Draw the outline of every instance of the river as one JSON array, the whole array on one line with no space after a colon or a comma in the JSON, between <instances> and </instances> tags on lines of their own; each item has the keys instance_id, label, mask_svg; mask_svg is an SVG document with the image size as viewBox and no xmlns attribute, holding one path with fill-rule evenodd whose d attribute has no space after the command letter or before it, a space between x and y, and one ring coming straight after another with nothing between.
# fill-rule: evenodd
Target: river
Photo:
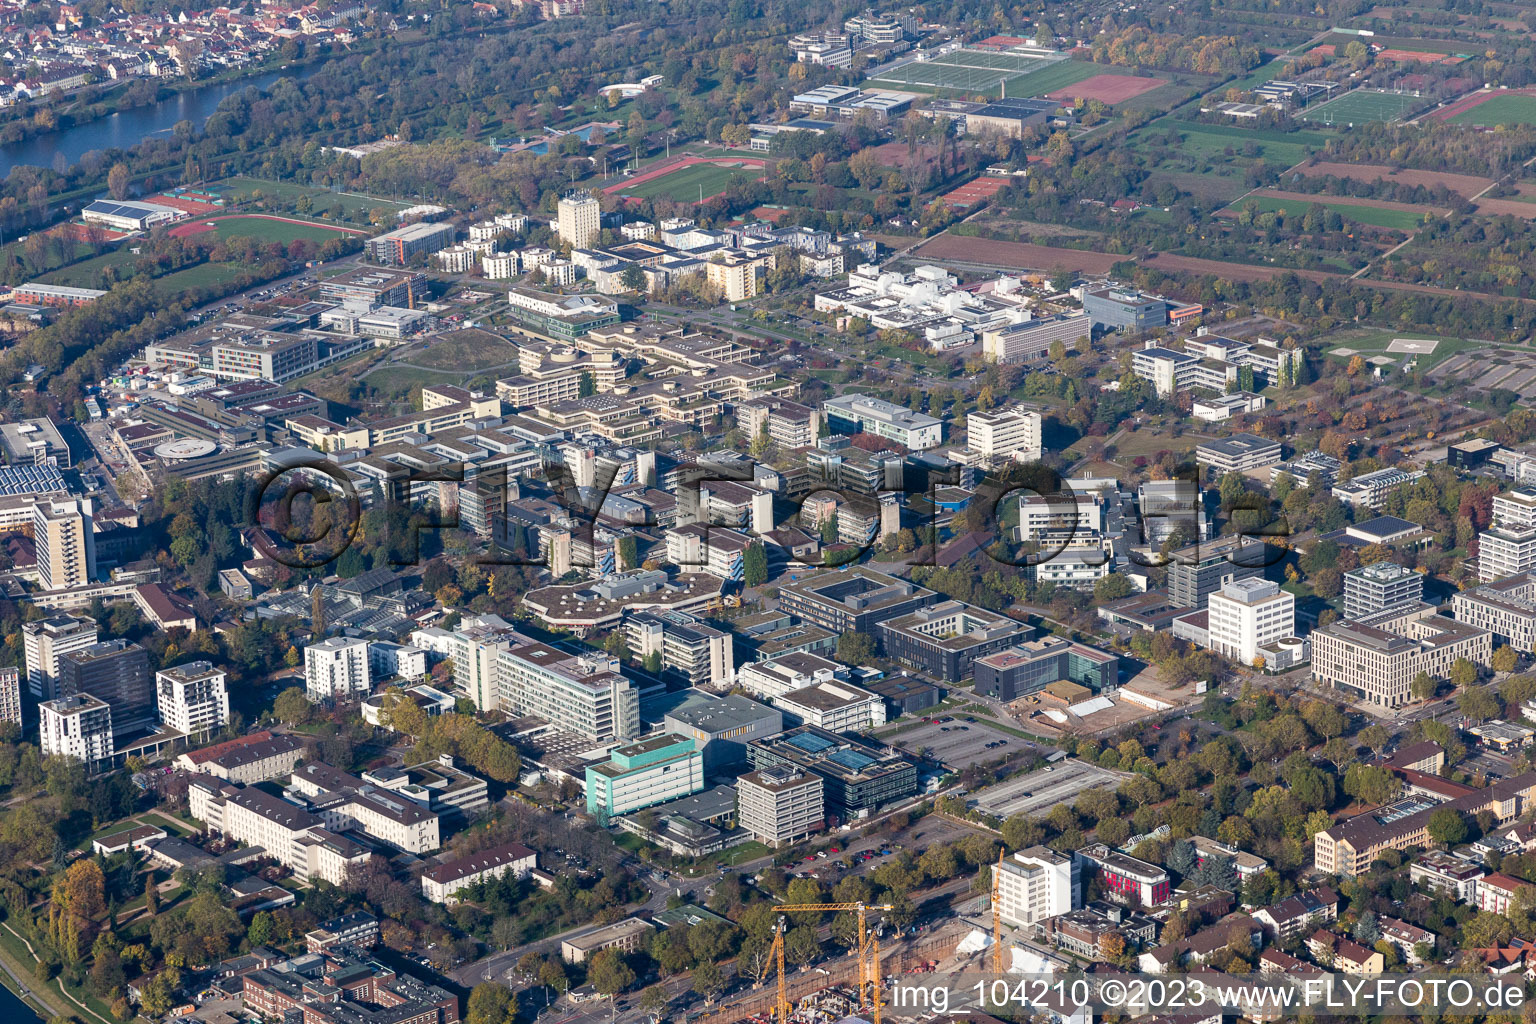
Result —
<instances>
[{"instance_id":1,"label":"river","mask_svg":"<svg viewBox=\"0 0 1536 1024\"><path fill-rule=\"evenodd\" d=\"M43 1024L42 1019L34 1009L22 1000L8 987L0 984L0 1021L18 1024Z\"/></svg>"},{"instance_id":2,"label":"river","mask_svg":"<svg viewBox=\"0 0 1536 1024\"><path fill-rule=\"evenodd\" d=\"M294 72L274 71L235 81L214 83L182 91L173 96L150 105L118 113L79 125L35 136L20 142L0 147L0 178L7 177L15 166L27 165L52 168L56 153L61 153L72 164L88 151L130 147L154 134L170 132L179 121L188 120L201 128L225 98L250 87L264 89L282 77L308 78L323 64L308 64Z\"/></svg>"}]
</instances>

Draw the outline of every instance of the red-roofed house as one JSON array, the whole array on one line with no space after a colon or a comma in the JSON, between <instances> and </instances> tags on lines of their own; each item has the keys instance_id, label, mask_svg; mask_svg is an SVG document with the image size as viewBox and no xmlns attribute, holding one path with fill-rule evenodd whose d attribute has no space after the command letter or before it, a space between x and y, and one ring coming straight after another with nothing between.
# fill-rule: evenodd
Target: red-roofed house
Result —
<instances>
[{"instance_id":1,"label":"red-roofed house","mask_svg":"<svg viewBox=\"0 0 1536 1024\"><path fill-rule=\"evenodd\" d=\"M1476 904L1480 910L1500 914L1506 913L1514 903L1516 891L1530 884L1499 873L1495 873L1486 876L1478 881L1475 898Z\"/></svg>"}]
</instances>

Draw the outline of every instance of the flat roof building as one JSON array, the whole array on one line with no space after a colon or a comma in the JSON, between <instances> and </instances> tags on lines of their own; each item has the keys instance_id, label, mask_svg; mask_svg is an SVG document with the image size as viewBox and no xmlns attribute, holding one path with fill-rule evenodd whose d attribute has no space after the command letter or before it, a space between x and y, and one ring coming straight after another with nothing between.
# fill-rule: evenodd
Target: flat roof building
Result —
<instances>
[{"instance_id":1,"label":"flat roof building","mask_svg":"<svg viewBox=\"0 0 1536 1024\"><path fill-rule=\"evenodd\" d=\"M1422 598L1424 576L1394 562L1382 561L1360 566L1345 573L1343 579L1344 619L1360 619L1402 604L1418 604Z\"/></svg>"},{"instance_id":2,"label":"flat roof building","mask_svg":"<svg viewBox=\"0 0 1536 1024\"><path fill-rule=\"evenodd\" d=\"M749 762L758 770L783 764L798 767L822 778L828 812L845 818L861 817L883 805L914 795L917 791L916 766L889 748L881 749L827 732L813 726L801 726L775 737L757 740L748 745Z\"/></svg>"},{"instance_id":3,"label":"flat roof building","mask_svg":"<svg viewBox=\"0 0 1536 1024\"><path fill-rule=\"evenodd\" d=\"M971 677L975 660L1014 645L1034 635L1033 628L1008 617L956 601L948 600L925 606L903 616L878 623L876 628L881 644L887 655L944 683L954 683Z\"/></svg>"},{"instance_id":4,"label":"flat roof building","mask_svg":"<svg viewBox=\"0 0 1536 1024\"><path fill-rule=\"evenodd\" d=\"M1464 658L1475 665L1488 665L1492 651L1492 634L1480 628L1434 614L1433 606L1423 604L1393 608L1358 621L1338 620L1311 633L1313 678L1382 707L1399 708L1411 700L1410 683L1422 672L1436 678L1446 678L1454 661Z\"/></svg>"},{"instance_id":5,"label":"flat roof building","mask_svg":"<svg viewBox=\"0 0 1536 1024\"><path fill-rule=\"evenodd\" d=\"M775 848L799 841L821 830L825 823L823 780L818 776L790 765L778 765L747 773L737 780L739 822L764 843Z\"/></svg>"},{"instance_id":6,"label":"flat roof building","mask_svg":"<svg viewBox=\"0 0 1536 1024\"><path fill-rule=\"evenodd\" d=\"M909 582L862 566L822 573L780 586L779 606L781 610L837 633L858 632L875 636L875 625L907 614L934 602L938 594Z\"/></svg>"}]
</instances>

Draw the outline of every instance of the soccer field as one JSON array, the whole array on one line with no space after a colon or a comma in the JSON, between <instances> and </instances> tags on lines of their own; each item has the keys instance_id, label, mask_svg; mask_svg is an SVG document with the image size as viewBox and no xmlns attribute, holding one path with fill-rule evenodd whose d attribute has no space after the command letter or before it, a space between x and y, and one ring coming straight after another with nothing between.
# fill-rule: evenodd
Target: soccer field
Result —
<instances>
[{"instance_id":1,"label":"soccer field","mask_svg":"<svg viewBox=\"0 0 1536 1024\"><path fill-rule=\"evenodd\" d=\"M869 84L897 89L972 94L1025 96L1037 94L1081 80L1094 72L1088 70L1042 89L1036 85L1034 75L1062 66L1078 66L1073 62L1058 58L969 50L960 50L926 61L915 61L878 71L867 80Z\"/></svg>"},{"instance_id":2,"label":"soccer field","mask_svg":"<svg viewBox=\"0 0 1536 1024\"><path fill-rule=\"evenodd\" d=\"M1450 118L1449 123L1474 126L1523 125L1536 124L1536 97L1525 95L1496 95L1473 107Z\"/></svg>"},{"instance_id":3,"label":"soccer field","mask_svg":"<svg viewBox=\"0 0 1536 1024\"><path fill-rule=\"evenodd\" d=\"M637 198L667 197L677 202L699 202L701 197L707 199L725 190L732 178L739 175L757 178L762 172L736 167L724 167L712 164L694 164L659 177L648 180L620 190L620 195Z\"/></svg>"},{"instance_id":4,"label":"soccer field","mask_svg":"<svg viewBox=\"0 0 1536 1024\"><path fill-rule=\"evenodd\" d=\"M1372 122L1394 122L1411 109L1424 103L1423 99L1411 95L1365 89L1358 89L1304 110L1299 116L1301 120L1317 123L1345 125Z\"/></svg>"}]
</instances>

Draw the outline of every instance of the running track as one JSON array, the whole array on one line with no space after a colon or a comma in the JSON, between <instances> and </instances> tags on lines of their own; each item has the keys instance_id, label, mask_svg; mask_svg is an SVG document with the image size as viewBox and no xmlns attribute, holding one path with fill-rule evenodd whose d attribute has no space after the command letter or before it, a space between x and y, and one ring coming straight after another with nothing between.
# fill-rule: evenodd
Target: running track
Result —
<instances>
[{"instance_id":1,"label":"running track","mask_svg":"<svg viewBox=\"0 0 1536 1024\"><path fill-rule=\"evenodd\" d=\"M305 226L310 226L347 234L368 235L368 231L362 229L350 228L298 219L262 214L227 214L222 216L207 218L195 218L193 222L180 224L170 229L168 233L174 237L185 237L212 231L211 222L232 219L260 219Z\"/></svg>"}]
</instances>

